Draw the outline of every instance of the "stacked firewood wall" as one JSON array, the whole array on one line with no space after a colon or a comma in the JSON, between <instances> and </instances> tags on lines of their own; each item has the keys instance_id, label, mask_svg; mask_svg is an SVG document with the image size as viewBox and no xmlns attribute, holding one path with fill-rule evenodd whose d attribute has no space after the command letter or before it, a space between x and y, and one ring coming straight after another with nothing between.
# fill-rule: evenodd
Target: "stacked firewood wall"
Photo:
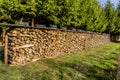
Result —
<instances>
[{"instance_id":1,"label":"stacked firewood wall","mask_svg":"<svg viewBox=\"0 0 120 80\"><path fill-rule=\"evenodd\" d=\"M92 48L109 42L109 35L105 34L97 34L85 33L68 31L56 30L47 30L43 29L27 28L16 28L12 30L8 33L8 63L12 65L22 65L31 62L47 58L52 58L57 56L61 54L68 53L70 53L83 50L84 49Z\"/></svg>"}]
</instances>

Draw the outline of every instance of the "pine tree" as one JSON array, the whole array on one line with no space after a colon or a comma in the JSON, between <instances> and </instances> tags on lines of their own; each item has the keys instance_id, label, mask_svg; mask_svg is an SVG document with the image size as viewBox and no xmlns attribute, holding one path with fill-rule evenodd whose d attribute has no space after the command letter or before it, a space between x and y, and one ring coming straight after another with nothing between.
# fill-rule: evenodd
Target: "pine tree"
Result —
<instances>
[{"instance_id":1,"label":"pine tree","mask_svg":"<svg viewBox=\"0 0 120 80\"><path fill-rule=\"evenodd\" d=\"M48 24L58 24L59 21L58 16L60 11L60 7L56 5L58 1L54 0L40 0L36 1L38 2L37 6L37 10L38 14L37 12L38 15L37 20L39 20L39 22L37 23Z\"/></svg>"},{"instance_id":2,"label":"pine tree","mask_svg":"<svg viewBox=\"0 0 120 80\"><path fill-rule=\"evenodd\" d=\"M11 5L13 5L9 3L12 3L8 0L1 0L0 3L0 22L11 22L12 20L10 13Z\"/></svg>"},{"instance_id":3,"label":"pine tree","mask_svg":"<svg viewBox=\"0 0 120 80\"><path fill-rule=\"evenodd\" d=\"M120 21L119 23L120 19L120 0L116 11L117 15L116 26L115 31L114 29L114 34L120 34Z\"/></svg>"},{"instance_id":4,"label":"pine tree","mask_svg":"<svg viewBox=\"0 0 120 80\"><path fill-rule=\"evenodd\" d=\"M26 12L24 12L24 15L28 20L31 20L31 25L34 26L34 19L36 17L37 8L36 8L37 3L36 2L35 0L26 0L26 4L25 5L26 5ZM32 19L32 20L31 19Z\"/></svg>"},{"instance_id":5,"label":"pine tree","mask_svg":"<svg viewBox=\"0 0 120 80\"><path fill-rule=\"evenodd\" d=\"M54 0L0 0L0 14L1 14L0 18L0 22L4 22L13 23L16 21L23 21L32 22L32 26L34 26L34 21L35 19L35 23L42 24L46 24L46 25L50 24L54 24L63 27L75 27L86 30L92 31L101 32L101 33L105 31L105 32L114 33L118 33L120 32L120 28L119 24L120 24L118 21L120 20L120 2L116 12L110 0L108 0L104 10L97 0L60 0L62 1Z\"/></svg>"},{"instance_id":6,"label":"pine tree","mask_svg":"<svg viewBox=\"0 0 120 80\"><path fill-rule=\"evenodd\" d=\"M106 32L107 32L111 33L115 31L116 23L117 18L117 14L111 2L109 1L111 0L108 0L106 5L105 8L106 16L108 23Z\"/></svg>"},{"instance_id":7,"label":"pine tree","mask_svg":"<svg viewBox=\"0 0 120 80\"><path fill-rule=\"evenodd\" d=\"M85 30L93 31L98 32L104 32L106 29L107 21L106 23L105 16L105 12L104 12L102 7L98 1L94 0L89 0L91 1L86 1L87 3L86 2L87 5L85 6L89 6L85 9L87 9L86 12L86 18L85 23L86 25Z\"/></svg>"}]
</instances>

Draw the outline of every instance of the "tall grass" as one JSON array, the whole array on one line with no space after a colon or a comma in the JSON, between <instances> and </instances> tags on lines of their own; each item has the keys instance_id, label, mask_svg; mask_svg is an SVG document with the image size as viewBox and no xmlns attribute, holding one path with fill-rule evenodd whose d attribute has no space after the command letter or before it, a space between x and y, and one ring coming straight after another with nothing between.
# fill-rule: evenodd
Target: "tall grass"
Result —
<instances>
[{"instance_id":1,"label":"tall grass","mask_svg":"<svg viewBox=\"0 0 120 80\"><path fill-rule=\"evenodd\" d=\"M34 63L29 64L24 66L18 66L10 67L6 65L3 64L1 60L0 65L0 80L116 80L117 68L117 56L120 51L120 45L115 43L111 43L106 45L98 47L99 48L89 49L87 50L74 53L62 55L56 58L52 59L47 59L42 61L38 61Z\"/></svg>"}]
</instances>

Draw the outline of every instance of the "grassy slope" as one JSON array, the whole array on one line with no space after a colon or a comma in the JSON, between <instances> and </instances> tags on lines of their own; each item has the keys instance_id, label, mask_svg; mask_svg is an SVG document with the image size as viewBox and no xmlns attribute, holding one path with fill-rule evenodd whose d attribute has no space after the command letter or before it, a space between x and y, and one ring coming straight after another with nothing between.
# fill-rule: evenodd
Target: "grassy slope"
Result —
<instances>
[{"instance_id":1,"label":"grassy slope","mask_svg":"<svg viewBox=\"0 0 120 80\"><path fill-rule=\"evenodd\" d=\"M116 61L118 53L120 50L120 46L119 44L111 43L100 47L88 50L82 51L77 53L62 55L54 59L49 59L29 64L30 65L23 66L9 67L5 65L1 62L0 63L0 80L115 80L116 70Z\"/></svg>"}]
</instances>

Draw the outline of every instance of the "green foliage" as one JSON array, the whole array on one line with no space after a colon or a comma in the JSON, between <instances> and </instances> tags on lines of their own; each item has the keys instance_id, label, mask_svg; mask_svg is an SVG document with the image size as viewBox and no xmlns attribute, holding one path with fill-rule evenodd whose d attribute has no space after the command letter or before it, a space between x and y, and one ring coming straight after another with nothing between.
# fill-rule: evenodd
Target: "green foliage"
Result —
<instances>
[{"instance_id":1,"label":"green foliage","mask_svg":"<svg viewBox=\"0 0 120 80\"><path fill-rule=\"evenodd\" d=\"M63 1L58 4L61 6L62 6L62 10L59 16L60 21L59 24L60 26L67 27L76 27L80 26L79 19L78 14L79 16L78 10L79 12L81 0L61 0Z\"/></svg>"},{"instance_id":2,"label":"green foliage","mask_svg":"<svg viewBox=\"0 0 120 80\"><path fill-rule=\"evenodd\" d=\"M113 33L115 31L117 18L117 14L111 2L109 1L111 0L108 0L108 1L105 8L106 16L108 23L107 28L107 32Z\"/></svg>"},{"instance_id":3,"label":"green foliage","mask_svg":"<svg viewBox=\"0 0 120 80\"><path fill-rule=\"evenodd\" d=\"M120 0L118 6L116 13L117 13L117 16L116 25L115 29L114 34L120 34L120 21L119 23L120 19Z\"/></svg>"},{"instance_id":4,"label":"green foliage","mask_svg":"<svg viewBox=\"0 0 120 80\"><path fill-rule=\"evenodd\" d=\"M46 23L51 24L49 23L54 24L58 24L59 20L57 16L59 13L60 9L61 8L57 6L57 1L53 0L38 0L37 3L38 1L37 7L38 11L37 9L38 14L37 12L38 16L38 17L41 23Z\"/></svg>"},{"instance_id":5,"label":"green foliage","mask_svg":"<svg viewBox=\"0 0 120 80\"><path fill-rule=\"evenodd\" d=\"M0 22L11 22L12 19L10 14L10 10L12 6L10 5L13 5L9 3L12 3L8 0L1 0L0 5Z\"/></svg>"},{"instance_id":6,"label":"green foliage","mask_svg":"<svg viewBox=\"0 0 120 80\"><path fill-rule=\"evenodd\" d=\"M100 32L100 33L105 32L117 34L120 33L120 28L119 24L120 16L120 2L117 9L114 9L113 5L112 4L109 0L108 1L104 9L103 7L102 7L98 1L99 0L63 0L59 1L55 0L0 0L0 22L4 22L13 23L16 21L24 21L31 22L31 19L35 19L35 23L42 24L53 24L57 25L61 27L74 27L82 29L91 31Z\"/></svg>"},{"instance_id":7,"label":"green foliage","mask_svg":"<svg viewBox=\"0 0 120 80\"><path fill-rule=\"evenodd\" d=\"M95 0L92 0L88 2L88 7L87 14L88 12L86 23L87 21L87 28L85 29L92 31L100 32L104 32L106 30L106 26L107 22L105 19L105 14L102 8L99 3Z\"/></svg>"}]
</instances>

